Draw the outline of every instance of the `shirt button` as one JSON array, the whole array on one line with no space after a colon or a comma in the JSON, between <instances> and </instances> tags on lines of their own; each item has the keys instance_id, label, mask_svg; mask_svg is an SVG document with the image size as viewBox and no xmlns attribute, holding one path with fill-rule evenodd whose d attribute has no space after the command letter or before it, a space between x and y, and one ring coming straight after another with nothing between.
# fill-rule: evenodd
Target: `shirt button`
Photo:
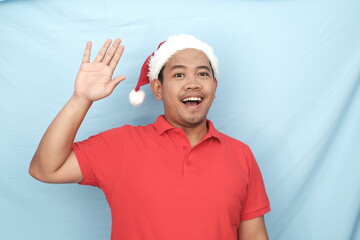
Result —
<instances>
[{"instance_id":1,"label":"shirt button","mask_svg":"<svg viewBox=\"0 0 360 240\"><path fill-rule=\"evenodd\" d=\"M191 161L187 161L187 165L191 166L192 164L192 162Z\"/></svg>"},{"instance_id":2,"label":"shirt button","mask_svg":"<svg viewBox=\"0 0 360 240\"><path fill-rule=\"evenodd\" d=\"M187 146L185 145L183 145L183 149L186 150L187 148Z\"/></svg>"},{"instance_id":3,"label":"shirt button","mask_svg":"<svg viewBox=\"0 0 360 240\"><path fill-rule=\"evenodd\" d=\"M180 131L178 130L174 132L177 134L180 134Z\"/></svg>"}]
</instances>

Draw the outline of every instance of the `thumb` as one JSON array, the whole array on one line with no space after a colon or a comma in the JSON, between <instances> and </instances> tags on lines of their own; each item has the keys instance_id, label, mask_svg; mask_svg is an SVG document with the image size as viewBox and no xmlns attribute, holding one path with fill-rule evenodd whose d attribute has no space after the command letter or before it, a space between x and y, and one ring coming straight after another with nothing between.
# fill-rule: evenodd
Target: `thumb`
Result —
<instances>
[{"instance_id":1,"label":"thumb","mask_svg":"<svg viewBox=\"0 0 360 240\"><path fill-rule=\"evenodd\" d=\"M120 82L126 79L124 76L117 76L119 77L115 77L112 81L110 81L107 87L110 92L111 93Z\"/></svg>"}]
</instances>

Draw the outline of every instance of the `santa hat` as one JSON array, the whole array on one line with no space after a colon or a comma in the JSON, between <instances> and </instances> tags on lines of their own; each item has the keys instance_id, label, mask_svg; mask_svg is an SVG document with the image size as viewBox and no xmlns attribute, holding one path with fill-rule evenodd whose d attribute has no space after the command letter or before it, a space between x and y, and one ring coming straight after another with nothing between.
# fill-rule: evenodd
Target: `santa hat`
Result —
<instances>
[{"instance_id":1,"label":"santa hat","mask_svg":"<svg viewBox=\"0 0 360 240\"><path fill-rule=\"evenodd\" d=\"M159 73L168 60L178 51L191 48L192 49L196 49L202 51L208 58L210 62L212 69L214 73L214 77L218 78L218 62L217 58L214 53L212 47L208 45L208 44L197 39L191 35L185 34L181 34L179 35L171 36L165 41L159 44L157 50L148 57L145 61L142 67L138 82L135 88L131 91L129 95L129 99L130 103L134 106L138 106L142 104L145 98L145 93L140 87L149 83L153 80L158 78Z\"/></svg>"}]
</instances>

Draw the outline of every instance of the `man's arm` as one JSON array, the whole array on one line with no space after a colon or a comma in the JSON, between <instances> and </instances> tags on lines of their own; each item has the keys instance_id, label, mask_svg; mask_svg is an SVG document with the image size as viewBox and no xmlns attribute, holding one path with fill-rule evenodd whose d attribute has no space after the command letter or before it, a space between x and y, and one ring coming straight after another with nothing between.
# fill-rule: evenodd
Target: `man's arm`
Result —
<instances>
[{"instance_id":1,"label":"man's arm","mask_svg":"<svg viewBox=\"0 0 360 240\"><path fill-rule=\"evenodd\" d=\"M238 240L267 240L269 239L267 233L263 216L257 218L245 221L240 222L240 226L238 229Z\"/></svg>"},{"instance_id":2,"label":"man's arm","mask_svg":"<svg viewBox=\"0 0 360 240\"><path fill-rule=\"evenodd\" d=\"M91 42L87 43L80 69L75 82L75 87L74 94L55 118L46 131L31 162L29 170L30 175L41 181L51 183L74 183L81 182L83 179L80 168L75 155L72 150L72 145L78 130L87 112L94 101L101 99L110 95L114 89L126 77L120 76L112 79L113 73L120 59L124 49L120 44L120 39L116 39L111 47L111 40L107 40L101 49L94 61L90 63Z\"/></svg>"}]
</instances>

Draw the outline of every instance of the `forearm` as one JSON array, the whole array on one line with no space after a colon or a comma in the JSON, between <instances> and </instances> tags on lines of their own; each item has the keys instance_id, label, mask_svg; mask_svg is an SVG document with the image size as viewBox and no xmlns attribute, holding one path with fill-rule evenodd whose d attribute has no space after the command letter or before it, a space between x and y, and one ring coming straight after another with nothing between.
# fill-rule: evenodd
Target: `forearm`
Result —
<instances>
[{"instance_id":1,"label":"forearm","mask_svg":"<svg viewBox=\"0 0 360 240\"><path fill-rule=\"evenodd\" d=\"M52 122L45 133L31 162L30 167L30 174L36 178L46 178L58 170L65 162L71 152L72 145L77 132L84 118L92 103L93 102L84 100L74 95L70 99Z\"/></svg>"}]
</instances>

